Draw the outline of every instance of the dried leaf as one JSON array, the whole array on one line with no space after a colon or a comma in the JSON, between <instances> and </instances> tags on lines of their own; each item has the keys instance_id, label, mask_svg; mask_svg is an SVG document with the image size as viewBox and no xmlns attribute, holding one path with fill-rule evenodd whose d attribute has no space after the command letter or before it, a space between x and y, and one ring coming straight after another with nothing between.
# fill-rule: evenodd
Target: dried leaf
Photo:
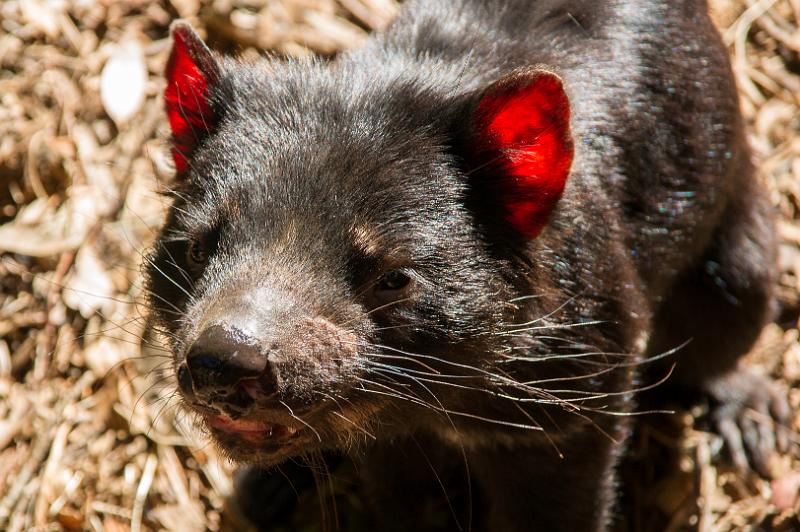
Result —
<instances>
[{"instance_id":1,"label":"dried leaf","mask_svg":"<svg viewBox=\"0 0 800 532\"><path fill-rule=\"evenodd\" d=\"M79 312L85 318L89 318L97 311L111 308L113 304L113 297L115 293L113 280L104 263L98 256L93 245L82 246L75 259L75 263L72 269L72 274L66 281L62 295L62 299L67 306Z\"/></svg>"},{"instance_id":2,"label":"dried leaf","mask_svg":"<svg viewBox=\"0 0 800 532\"><path fill-rule=\"evenodd\" d=\"M103 68L101 76L100 90L102 103L105 110L118 126L123 125L131 119L141 108L145 98L145 87L147 80L147 72L143 50L138 41L130 40L119 44Z\"/></svg>"}]
</instances>

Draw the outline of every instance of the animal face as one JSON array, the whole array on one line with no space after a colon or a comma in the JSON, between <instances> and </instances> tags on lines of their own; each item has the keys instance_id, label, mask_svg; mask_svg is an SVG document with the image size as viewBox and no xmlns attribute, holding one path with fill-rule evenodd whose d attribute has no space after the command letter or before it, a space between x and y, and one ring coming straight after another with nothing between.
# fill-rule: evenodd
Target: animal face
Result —
<instances>
[{"instance_id":1,"label":"animal face","mask_svg":"<svg viewBox=\"0 0 800 532\"><path fill-rule=\"evenodd\" d=\"M217 441L234 459L269 464L315 448L346 447L381 428L381 435L441 421L441 416L470 409L475 397L463 392L496 388L498 375L488 370L506 343L499 334L520 308L512 302L528 276L514 258L519 247L539 236L564 187L572 158L568 106L559 78L544 71L519 72L474 94L442 94L429 90L425 81L391 76L379 80L344 63L335 68L315 63L300 65L244 64L214 56L188 27L179 23L173 31L175 43L167 70L166 108L173 132L173 152L179 182L166 226L147 264L155 316L172 343L177 381L186 406L199 414Z\"/></svg>"}]
</instances>

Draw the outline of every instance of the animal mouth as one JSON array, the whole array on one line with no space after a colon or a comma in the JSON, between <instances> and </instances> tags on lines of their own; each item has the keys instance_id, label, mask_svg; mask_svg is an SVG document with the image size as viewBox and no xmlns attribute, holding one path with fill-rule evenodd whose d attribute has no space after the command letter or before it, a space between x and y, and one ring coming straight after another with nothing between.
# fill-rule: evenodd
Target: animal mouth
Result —
<instances>
[{"instance_id":1,"label":"animal mouth","mask_svg":"<svg viewBox=\"0 0 800 532\"><path fill-rule=\"evenodd\" d=\"M237 438L249 441L278 443L291 439L297 434L299 429L284 425L272 424L257 420L233 419L224 415L206 415L206 421L213 431L217 431L229 437Z\"/></svg>"}]
</instances>

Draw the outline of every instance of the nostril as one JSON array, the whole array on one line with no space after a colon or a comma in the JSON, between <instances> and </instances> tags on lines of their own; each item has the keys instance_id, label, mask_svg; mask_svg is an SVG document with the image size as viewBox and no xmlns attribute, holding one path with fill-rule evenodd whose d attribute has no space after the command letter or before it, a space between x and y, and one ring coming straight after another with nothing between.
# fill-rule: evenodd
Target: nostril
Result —
<instances>
[{"instance_id":1,"label":"nostril","mask_svg":"<svg viewBox=\"0 0 800 532\"><path fill-rule=\"evenodd\" d=\"M261 350L259 342L235 328L216 325L204 329L185 356L189 375L187 379L196 394L207 396L211 393L220 392L224 395L233 396L239 390L253 398L253 385L245 382L258 381L261 395L274 389L274 380L269 370L267 357Z\"/></svg>"},{"instance_id":2,"label":"nostril","mask_svg":"<svg viewBox=\"0 0 800 532\"><path fill-rule=\"evenodd\" d=\"M224 353L210 353L206 351L200 346L195 345L189 352L186 357L186 363L188 379L193 385L194 391L198 393L212 391L216 389L216 385L224 383L224 374L223 361Z\"/></svg>"},{"instance_id":3,"label":"nostril","mask_svg":"<svg viewBox=\"0 0 800 532\"><path fill-rule=\"evenodd\" d=\"M211 371L216 371L222 369L223 363L218 355L202 352L197 353L193 350L188 357L189 361L189 364L195 368Z\"/></svg>"}]
</instances>

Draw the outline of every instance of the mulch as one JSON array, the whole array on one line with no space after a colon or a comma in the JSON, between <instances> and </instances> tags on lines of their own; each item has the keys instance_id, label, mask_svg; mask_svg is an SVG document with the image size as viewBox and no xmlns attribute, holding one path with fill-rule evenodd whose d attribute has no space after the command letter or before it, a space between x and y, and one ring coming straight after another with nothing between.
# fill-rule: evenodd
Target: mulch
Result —
<instances>
[{"instance_id":1,"label":"mulch","mask_svg":"<svg viewBox=\"0 0 800 532\"><path fill-rule=\"evenodd\" d=\"M329 56L361 44L372 30L383 28L399 9L396 0L6 0L0 3L0 530L218 530L231 520L225 504L233 485L232 468L179 409L169 371L169 355L147 331L141 271L144 252L153 240L168 202L159 192L173 179L161 98L163 68L169 50L168 25L178 16L192 21L218 50L252 57L266 50L280 57ZM779 215L781 318L765 329L749 361L787 387L795 411L800 404L800 91L800 0L712 0L713 14L730 49L754 155ZM800 530L800 440L796 432L792 452L774 461L772 481L745 476L729 467L719 437L709 432L702 407L643 423L631 444L630 493L625 526L632 530ZM345 488L339 513L359 504Z\"/></svg>"}]
</instances>

